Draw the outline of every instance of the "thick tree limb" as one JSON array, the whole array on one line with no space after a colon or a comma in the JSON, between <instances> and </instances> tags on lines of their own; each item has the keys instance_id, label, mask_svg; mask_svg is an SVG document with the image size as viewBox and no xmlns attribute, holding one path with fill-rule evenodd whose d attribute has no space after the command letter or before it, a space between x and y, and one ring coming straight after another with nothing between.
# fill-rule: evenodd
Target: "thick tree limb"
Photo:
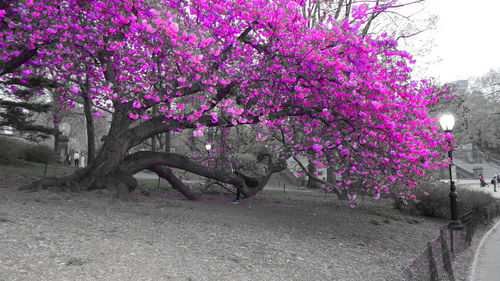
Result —
<instances>
[{"instance_id":1,"label":"thick tree limb","mask_svg":"<svg viewBox=\"0 0 500 281\"><path fill-rule=\"evenodd\" d=\"M31 77L26 77L22 79L18 78L11 78L4 82L0 82L6 85L15 85L22 86L30 88L54 88L63 86L62 84L58 82L44 77L38 76L29 76Z\"/></svg>"},{"instance_id":2,"label":"thick tree limb","mask_svg":"<svg viewBox=\"0 0 500 281\"><path fill-rule=\"evenodd\" d=\"M28 61L32 58L37 54L38 50L37 48L33 48L35 49L28 50L24 50L21 54L7 62L3 63L3 66L1 67L2 71L0 73L0 77L1 77L6 74L11 73L16 71L16 69Z\"/></svg>"},{"instance_id":3,"label":"thick tree limb","mask_svg":"<svg viewBox=\"0 0 500 281\"><path fill-rule=\"evenodd\" d=\"M150 166L148 169L154 172L160 177L166 179L174 189L176 189L180 192L185 196L191 200L197 200L201 197L201 193L196 191L193 189L188 187L177 177L175 175L171 169L163 166L158 166L154 165L156 166Z\"/></svg>"},{"instance_id":4,"label":"thick tree limb","mask_svg":"<svg viewBox=\"0 0 500 281\"><path fill-rule=\"evenodd\" d=\"M134 174L144 169L153 169L157 166L166 166L180 169L202 176L222 182L233 185L240 190L244 197L248 197L256 193L254 189L246 185L243 178L234 174L231 174L221 169L205 167L197 162L191 160L185 156L173 153L157 152L137 152L126 156L122 164L122 169L126 170L133 174Z\"/></svg>"},{"instance_id":5,"label":"thick tree limb","mask_svg":"<svg viewBox=\"0 0 500 281\"><path fill-rule=\"evenodd\" d=\"M19 107L24 108L28 110L39 112L45 112L49 111L52 107L52 104L35 104L27 102L18 102L6 100L1 100L0 98L0 105L12 107Z\"/></svg>"},{"instance_id":6,"label":"thick tree limb","mask_svg":"<svg viewBox=\"0 0 500 281\"><path fill-rule=\"evenodd\" d=\"M308 169L294 156L292 156L293 158L298 164L301 168L309 177L315 181L325 185L331 187L334 192L339 198L343 198L342 192L335 186L331 183L323 180L315 176L314 174L310 173Z\"/></svg>"}]
</instances>

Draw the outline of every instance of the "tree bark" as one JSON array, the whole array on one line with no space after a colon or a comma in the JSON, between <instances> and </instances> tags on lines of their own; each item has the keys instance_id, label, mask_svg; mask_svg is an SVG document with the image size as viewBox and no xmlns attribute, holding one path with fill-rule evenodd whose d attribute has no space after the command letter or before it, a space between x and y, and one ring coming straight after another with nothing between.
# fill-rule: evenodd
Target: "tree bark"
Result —
<instances>
[{"instance_id":1,"label":"tree bark","mask_svg":"<svg viewBox=\"0 0 500 281\"><path fill-rule=\"evenodd\" d=\"M317 182L310 176L308 176L308 178L307 187L311 189L316 189L320 188ZM309 158L308 167L309 174L314 174L317 172L317 168L315 164Z\"/></svg>"},{"instance_id":2,"label":"tree bark","mask_svg":"<svg viewBox=\"0 0 500 281\"><path fill-rule=\"evenodd\" d=\"M163 151L166 152L171 152L171 134L170 132L166 132L164 133L165 137L164 147Z\"/></svg>"},{"instance_id":3,"label":"tree bark","mask_svg":"<svg viewBox=\"0 0 500 281\"><path fill-rule=\"evenodd\" d=\"M84 111L86 122L87 144L87 149L88 157L87 155L88 161L87 159L89 165L90 164L94 161L96 153L95 140L95 128L93 120L92 111L92 104L87 94L83 92L82 97L83 97Z\"/></svg>"},{"instance_id":4,"label":"tree bark","mask_svg":"<svg viewBox=\"0 0 500 281\"><path fill-rule=\"evenodd\" d=\"M328 169L327 167L327 182L331 183L332 184L336 184L336 176L335 176L333 168L329 167Z\"/></svg>"},{"instance_id":5,"label":"tree bark","mask_svg":"<svg viewBox=\"0 0 500 281\"><path fill-rule=\"evenodd\" d=\"M60 148L60 133L56 133L54 136L54 148L55 158L56 162L60 163L64 163L64 160L66 160L62 158L59 152Z\"/></svg>"},{"instance_id":6,"label":"tree bark","mask_svg":"<svg viewBox=\"0 0 500 281\"><path fill-rule=\"evenodd\" d=\"M158 135L153 135L151 139L151 151L155 152L158 151L158 146L156 145L160 143L159 142L160 140ZM152 109L153 116L155 116L157 112L156 107L157 106L153 106Z\"/></svg>"}]
</instances>

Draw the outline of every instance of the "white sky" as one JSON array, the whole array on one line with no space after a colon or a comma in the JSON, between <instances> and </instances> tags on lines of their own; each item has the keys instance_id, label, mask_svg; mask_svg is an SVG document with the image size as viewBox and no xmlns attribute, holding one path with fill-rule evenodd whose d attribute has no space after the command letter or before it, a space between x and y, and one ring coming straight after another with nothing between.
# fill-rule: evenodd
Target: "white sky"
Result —
<instances>
[{"instance_id":1,"label":"white sky","mask_svg":"<svg viewBox=\"0 0 500 281\"><path fill-rule=\"evenodd\" d=\"M427 76L437 77L440 82L448 82L483 75L491 69L496 69L500 67L500 1L494 0L427 0L426 12L438 15L437 29L421 37L422 41L425 37L433 39L434 46L429 54L422 57L416 57L417 63L415 67Z\"/></svg>"}]
</instances>

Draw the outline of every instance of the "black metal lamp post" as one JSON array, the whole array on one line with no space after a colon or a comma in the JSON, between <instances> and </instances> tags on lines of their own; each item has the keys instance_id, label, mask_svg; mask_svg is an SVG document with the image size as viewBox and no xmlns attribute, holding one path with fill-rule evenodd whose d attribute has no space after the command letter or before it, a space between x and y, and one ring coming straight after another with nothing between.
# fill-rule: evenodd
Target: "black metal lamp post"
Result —
<instances>
[{"instance_id":1,"label":"black metal lamp post","mask_svg":"<svg viewBox=\"0 0 500 281\"><path fill-rule=\"evenodd\" d=\"M205 148L207 152L207 167L209 167L210 156L210 152L212 145L210 142L207 142L205 146Z\"/></svg>"},{"instance_id":2,"label":"black metal lamp post","mask_svg":"<svg viewBox=\"0 0 500 281\"><path fill-rule=\"evenodd\" d=\"M449 167L450 181L450 192L449 196L450 198L451 220L448 225L448 228L453 229L462 229L463 225L458 218L457 209L457 197L455 184L452 170L453 166L452 148L447 152L451 162ZM445 113L440 115L439 121L441 126L446 133L451 133L455 123L455 118L453 114L449 113ZM448 143L451 145L451 142Z\"/></svg>"},{"instance_id":3,"label":"black metal lamp post","mask_svg":"<svg viewBox=\"0 0 500 281\"><path fill-rule=\"evenodd\" d=\"M207 152L207 168L210 168L210 151L212 147L212 144L209 142L208 141L205 145L205 148ZM207 180L206 178L207 184L208 184L210 180L208 177Z\"/></svg>"}]
</instances>

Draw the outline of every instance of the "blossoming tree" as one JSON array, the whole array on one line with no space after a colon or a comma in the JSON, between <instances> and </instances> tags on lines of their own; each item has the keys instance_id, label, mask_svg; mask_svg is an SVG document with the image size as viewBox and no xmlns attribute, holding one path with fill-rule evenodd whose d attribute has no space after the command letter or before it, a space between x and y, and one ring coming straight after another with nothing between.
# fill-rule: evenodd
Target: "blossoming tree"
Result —
<instances>
[{"instance_id":1,"label":"blossoming tree","mask_svg":"<svg viewBox=\"0 0 500 281\"><path fill-rule=\"evenodd\" d=\"M65 178L40 181L35 186L42 188L52 185L87 190L102 188L116 189L123 194L135 188L136 182L132 175L144 169L152 170L189 198L196 199L199 195L197 191L184 185L170 169L177 168L235 186L247 197L261 190L272 173L284 169L284 159L306 152L315 154L318 166L335 165L338 174L356 175L363 178L367 187L380 192L388 189L387 181L400 185L413 186L425 170L436 166L441 155L434 149L443 145L444 137L428 114L428 106L437 101L439 94L424 81L410 81L412 56L397 50L395 42L387 37L373 38L359 34L368 9L364 6L352 7L353 22L327 19L320 25L309 28L301 10L302 1L274 0L172 0L168 1L120 0L27 0L9 2L0 9L0 78L6 84L11 78L26 81L32 76L43 77L59 84L60 103L71 109L71 96L84 95L101 108L109 108L113 113L111 127L105 142L92 164ZM194 129L194 136L202 136L209 127L230 127L244 125L259 126L258 140L264 140L268 135L278 134L285 145L280 156L267 155L266 168L260 177L248 172L237 171L233 173L203 165L183 155L163 152L140 152L128 154L129 149L154 136L164 132ZM7 89L14 92L18 89L13 85Z\"/></svg>"}]
</instances>

